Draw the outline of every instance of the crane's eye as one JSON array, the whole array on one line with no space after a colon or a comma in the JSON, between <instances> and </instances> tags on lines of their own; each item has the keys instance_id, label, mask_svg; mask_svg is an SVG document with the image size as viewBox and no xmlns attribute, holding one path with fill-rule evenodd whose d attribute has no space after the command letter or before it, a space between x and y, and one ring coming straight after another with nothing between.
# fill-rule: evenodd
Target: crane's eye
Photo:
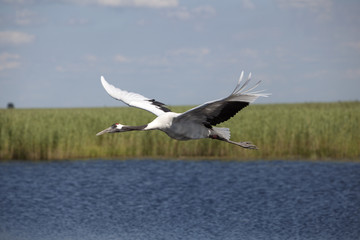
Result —
<instances>
[{"instance_id":1,"label":"crane's eye","mask_svg":"<svg viewBox=\"0 0 360 240\"><path fill-rule=\"evenodd\" d=\"M111 128L116 128L118 124L119 123L116 123L112 125Z\"/></svg>"}]
</instances>

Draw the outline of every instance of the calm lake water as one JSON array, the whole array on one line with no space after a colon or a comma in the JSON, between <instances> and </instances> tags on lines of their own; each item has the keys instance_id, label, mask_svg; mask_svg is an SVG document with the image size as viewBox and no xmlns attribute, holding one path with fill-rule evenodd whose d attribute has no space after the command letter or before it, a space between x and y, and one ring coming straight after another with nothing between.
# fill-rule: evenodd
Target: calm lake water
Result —
<instances>
[{"instance_id":1,"label":"calm lake water","mask_svg":"<svg viewBox=\"0 0 360 240\"><path fill-rule=\"evenodd\" d=\"M11 239L19 240L32 239L88 239L230 239L360 239L360 164L347 162L269 161L234 162L211 161L143 160L118 161L114 160L91 160L87 161L68 161L41 163L18 162L0 163L0 240Z\"/></svg>"}]
</instances>

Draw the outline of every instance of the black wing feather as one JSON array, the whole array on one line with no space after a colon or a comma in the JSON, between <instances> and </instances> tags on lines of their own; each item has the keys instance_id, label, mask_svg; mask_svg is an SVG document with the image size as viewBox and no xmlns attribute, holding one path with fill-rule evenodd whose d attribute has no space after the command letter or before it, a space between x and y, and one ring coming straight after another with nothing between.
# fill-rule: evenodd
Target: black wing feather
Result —
<instances>
[{"instance_id":1,"label":"black wing feather","mask_svg":"<svg viewBox=\"0 0 360 240\"><path fill-rule=\"evenodd\" d=\"M248 102L236 101L230 101L225 103L220 111L216 116L212 116L207 118L207 122L208 122L212 125L216 125L220 123L224 122L228 120L234 116L241 110L250 104Z\"/></svg>"},{"instance_id":2,"label":"black wing feather","mask_svg":"<svg viewBox=\"0 0 360 240\"><path fill-rule=\"evenodd\" d=\"M151 104L156 106L162 110L162 111L167 112L171 112L171 110L165 107L165 104L157 101L154 99L150 99L152 100L146 100L152 103Z\"/></svg>"}]
</instances>

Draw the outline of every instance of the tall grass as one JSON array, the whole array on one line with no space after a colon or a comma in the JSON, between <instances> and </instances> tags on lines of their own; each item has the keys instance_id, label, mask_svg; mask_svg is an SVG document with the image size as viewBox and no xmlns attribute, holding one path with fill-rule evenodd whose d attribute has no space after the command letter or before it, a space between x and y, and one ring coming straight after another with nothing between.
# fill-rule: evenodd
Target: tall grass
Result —
<instances>
[{"instance_id":1,"label":"tall grass","mask_svg":"<svg viewBox=\"0 0 360 240\"><path fill-rule=\"evenodd\" d=\"M231 129L231 138L235 141L251 141L259 147L259 151L249 150L219 141L209 139L186 141L178 141L171 139L165 134L159 131L135 132L108 134L96 137L95 134L116 122L131 125L143 125L154 119L154 115L139 109L129 108L60 109L20 109L0 110L0 160L22 159L39 160L93 158L139 158L143 157L160 158L215 158L238 159L347 159L360 160L360 102L342 102L337 103L274 104L270 105L253 105L243 110L231 120L220 125ZM171 107L173 111L182 112L190 107Z\"/></svg>"}]
</instances>

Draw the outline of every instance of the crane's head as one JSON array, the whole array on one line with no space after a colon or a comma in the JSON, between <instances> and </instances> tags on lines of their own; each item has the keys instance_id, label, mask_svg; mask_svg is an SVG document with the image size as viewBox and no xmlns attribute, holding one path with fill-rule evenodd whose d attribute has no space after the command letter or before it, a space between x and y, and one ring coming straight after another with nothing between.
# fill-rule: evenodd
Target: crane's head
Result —
<instances>
[{"instance_id":1,"label":"crane's head","mask_svg":"<svg viewBox=\"0 0 360 240\"><path fill-rule=\"evenodd\" d=\"M108 128L105 129L96 134L96 136L97 136L107 133L111 133L122 132L123 130L123 126L125 126L118 123L116 123L114 124Z\"/></svg>"}]
</instances>

